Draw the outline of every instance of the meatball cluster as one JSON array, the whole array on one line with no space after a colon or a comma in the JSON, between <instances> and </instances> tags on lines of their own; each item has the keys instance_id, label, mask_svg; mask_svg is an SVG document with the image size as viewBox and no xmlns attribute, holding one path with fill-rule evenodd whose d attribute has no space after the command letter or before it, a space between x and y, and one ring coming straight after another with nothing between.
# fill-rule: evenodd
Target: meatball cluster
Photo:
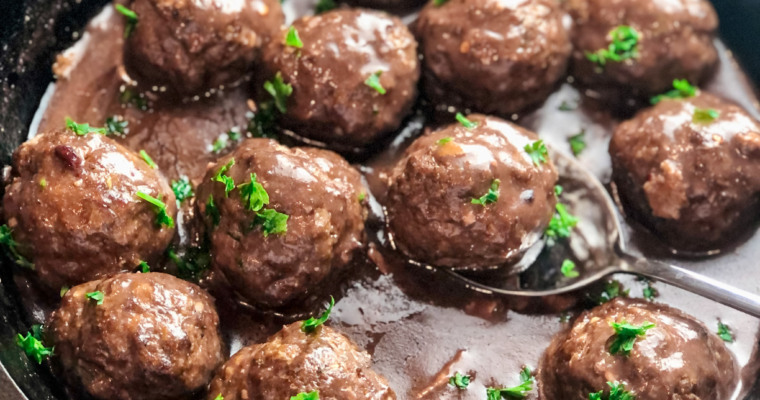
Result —
<instances>
[{"instance_id":1,"label":"meatball cluster","mask_svg":"<svg viewBox=\"0 0 760 400\"><path fill-rule=\"evenodd\" d=\"M542 144L536 134L501 119L472 114L466 122L469 127L456 123L417 139L406 151L403 157L392 171L387 199L388 223L397 245L405 254L415 260L439 266L478 269L507 265L518 261L524 252L540 239L554 212L556 198L554 190L558 175Z\"/></svg>"}]
</instances>

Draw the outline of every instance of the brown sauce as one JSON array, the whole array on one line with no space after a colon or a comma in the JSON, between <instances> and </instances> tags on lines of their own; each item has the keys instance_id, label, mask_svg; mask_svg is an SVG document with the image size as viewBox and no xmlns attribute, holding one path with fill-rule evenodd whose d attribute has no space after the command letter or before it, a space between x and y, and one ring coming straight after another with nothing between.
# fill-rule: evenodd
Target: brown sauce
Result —
<instances>
[{"instance_id":1,"label":"brown sauce","mask_svg":"<svg viewBox=\"0 0 760 400\"><path fill-rule=\"evenodd\" d=\"M510 387L519 383L518 373L524 364L534 369L553 335L567 325L559 321L563 314L593 305L586 292L534 301L503 297L471 290L438 271L407 267L389 247L383 231L380 205L373 201L367 232L370 243L368 253L334 291L337 302L329 324L344 333L373 355L374 368L387 378L400 399L486 399L486 386ZM174 106L161 106L159 100L150 104L147 111L122 105L119 99L122 88L122 18L109 7L90 24L79 46L61 56L55 71L59 79L39 126L40 133L62 126L65 116L100 127L112 115L122 115L129 122L127 134L118 140L136 151L144 149L152 156L168 180L187 175L196 186L203 177L207 163L220 156L211 150L215 139L235 126L245 132L249 108L247 83L212 91ZM540 109L513 119L536 132L557 150L568 152L567 138L585 129L588 147L579 159L604 182L609 182L610 166L607 145L617 120L595 106L594 93L581 94L571 84L564 84ZM757 377L758 320L685 291L658 283L659 300L695 316L715 331L718 319L731 326L737 341L728 345L742 367L742 384L735 398L743 398ZM648 255L654 255L749 291L760 292L760 278L754 265L760 256L760 235L754 234L744 242L715 257L696 259L677 259L649 235L629 229L635 250ZM247 345L259 342L279 330L288 319L243 307L222 296L216 296L224 334L231 354ZM724 45L717 43L721 54L721 69L704 89L728 97L759 117L757 100ZM375 197L383 198L385 169L422 130L418 119L412 119L383 152L361 163L360 167ZM32 280L22 274L15 277L30 315L41 323L55 304L38 296ZM193 208L185 203L178 233L177 244L192 244L199 238L189 223ZM460 391L448 385L448 377L458 370L475 378L467 391ZM288 0L284 6L290 20L310 9L308 1ZM617 276L635 298L641 296L644 285L629 276ZM225 290L210 279L207 283L214 295ZM146 97L161 97L161 88L150 89ZM576 108L572 111L558 111L563 101Z\"/></svg>"}]
</instances>

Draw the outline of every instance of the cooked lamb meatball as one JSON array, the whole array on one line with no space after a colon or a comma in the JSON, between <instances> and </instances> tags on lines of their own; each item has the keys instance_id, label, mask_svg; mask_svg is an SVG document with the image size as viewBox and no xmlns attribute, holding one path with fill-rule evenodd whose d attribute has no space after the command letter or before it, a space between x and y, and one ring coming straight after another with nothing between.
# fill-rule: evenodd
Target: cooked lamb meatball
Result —
<instances>
[{"instance_id":1,"label":"cooked lamb meatball","mask_svg":"<svg viewBox=\"0 0 760 400\"><path fill-rule=\"evenodd\" d=\"M439 266L480 269L510 264L519 260L523 253L540 239L553 214L556 201L554 190L558 175L547 153L538 153L546 160L534 162L525 147L537 143L538 137L533 133L501 119L472 114L468 119L478 125L471 129L457 123L417 139L406 151L404 156L393 170L386 202L390 229L399 248L408 256L415 260Z\"/></svg>"},{"instance_id":2,"label":"cooked lamb meatball","mask_svg":"<svg viewBox=\"0 0 760 400\"><path fill-rule=\"evenodd\" d=\"M55 352L69 381L74 385L81 386L95 398L107 400L154 400L187 398L207 385L216 369L223 361L222 347L218 331L219 320L212 298L197 286L169 275L160 273L137 274L119 274L108 279L89 282L72 288L63 298L60 308L51 314L47 331L55 346ZM89 298L88 293L102 293L102 303L96 298Z\"/></svg>"},{"instance_id":3,"label":"cooked lamb meatball","mask_svg":"<svg viewBox=\"0 0 760 400\"><path fill-rule=\"evenodd\" d=\"M573 39L574 46L572 75L583 85L601 89L647 97L669 90L674 79L686 79L695 84L705 81L717 64L718 56L713 41L718 22L717 15L709 2L705 0L675 0L671 1L651 0L568 0L568 8L574 20ZM619 60L605 58L604 64L590 60L588 54L605 49L609 51L617 32L612 31L621 26L633 28L638 36L632 58L625 56L625 43L615 53ZM618 38L622 44L632 36L622 33Z\"/></svg>"},{"instance_id":4,"label":"cooked lamb meatball","mask_svg":"<svg viewBox=\"0 0 760 400\"><path fill-rule=\"evenodd\" d=\"M332 145L361 147L381 136L397 129L410 110L416 96L416 86L419 76L419 64L416 51L417 43L405 25L397 18L381 12L365 10L340 9L314 16L308 16L295 21L291 29L295 29L303 44L302 49L284 43L289 31L285 31L265 49L264 60L272 76L279 73L285 83L292 85L292 93L287 100L287 110L282 119L282 124L300 136L325 142ZM374 87L366 83L375 77L379 80Z\"/></svg>"},{"instance_id":5,"label":"cooked lamb meatball","mask_svg":"<svg viewBox=\"0 0 760 400\"><path fill-rule=\"evenodd\" d=\"M258 344L243 348L222 366L210 385L207 400L214 400L221 394L225 400L277 400L288 399L301 393L318 391L320 399L341 400L365 399L370 400L389 400L397 398L385 378L372 371L370 355L361 350L345 336L326 326L318 326L314 332L306 333L301 331L302 322L297 322L285 327L263 344Z\"/></svg>"},{"instance_id":6,"label":"cooked lamb meatball","mask_svg":"<svg viewBox=\"0 0 760 400\"><path fill-rule=\"evenodd\" d=\"M738 366L723 342L696 319L680 311L664 305L638 300L616 299L583 314L574 322L571 329L557 335L546 351L541 361L538 376L540 397L546 400L589 399L589 393L594 393L608 388L607 382L619 382L639 400L685 399L718 400L730 398L737 381ZM656 325L645 332L646 336L637 338L629 355L619 353L611 354L610 349L615 340L615 331L610 324L624 321L639 327L648 322Z\"/></svg>"},{"instance_id":7,"label":"cooked lamb meatball","mask_svg":"<svg viewBox=\"0 0 760 400\"><path fill-rule=\"evenodd\" d=\"M701 93L695 97L682 100L665 100L618 126L612 138L609 151L613 162L613 178L626 211L672 246L683 249L700 251L711 250L742 232L741 226L755 221L758 211L758 194L760 190L760 125L743 109L709 94Z\"/></svg>"},{"instance_id":8,"label":"cooked lamb meatball","mask_svg":"<svg viewBox=\"0 0 760 400\"><path fill-rule=\"evenodd\" d=\"M128 0L126 5L137 14L138 21L126 41L124 59L129 75L141 83L162 86L182 94L190 94L235 81L247 73L260 58L262 48L276 35L284 21L284 17L279 0Z\"/></svg>"},{"instance_id":9,"label":"cooked lamb meatball","mask_svg":"<svg viewBox=\"0 0 760 400\"><path fill-rule=\"evenodd\" d=\"M542 102L549 96L558 80L564 76L571 49L569 34L563 24L563 14L557 0L528 0L517 2L506 2L499 0L450 0L439 6L432 1L420 13L415 30L424 57L423 76L423 89L428 98L438 105L446 105L491 114L510 115Z\"/></svg>"},{"instance_id":10,"label":"cooked lamb meatball","mask_svg":"<svg viewBox=\"0 0 760 400\"><path fill-rule=\"evenodd\" d=\"M173 220L177 211L174 193L158 171L152 168L136 154L103 135L92 133L80 136L67 129L38 135L14 151L11 181L7 186L3 201L5 216L21 255L35 264L35 270L42 283L57 290L64 286L72 286L116 273L135 269L141 261L152 262L160 258L174 236ZM138 191L163 201L166 206L165 215L172 219L171 224L159 224L159 208L138 197Z\"/></svg>"},{"instance_id":11,"label":"cooked lamb meatball","mask_svg":"<svg viewBox=\"0 0 760 400\"><path fill-rule=\"evenodd\" d=\"M300 299L318 289L331 272L343 270L358 249L363 248L365 211L361 201L364 195L360 174L338 155L329 151L312 148L287 148L270 139L251 139L244 142L232 153L211 166L198 190L199 213L206 216L205 221L210 240L213 264L227 279L239 296L250 302L267 307L279 307ZM252 196L247 196L251 187L238 187L227 194L225 185L213 179L219 172L237 185L251 182L253 177L260 186ZM263 191L267 194L266 201L255 201ZM234 165L226 169L234 161Z\"/></svg>"}]
</instances>

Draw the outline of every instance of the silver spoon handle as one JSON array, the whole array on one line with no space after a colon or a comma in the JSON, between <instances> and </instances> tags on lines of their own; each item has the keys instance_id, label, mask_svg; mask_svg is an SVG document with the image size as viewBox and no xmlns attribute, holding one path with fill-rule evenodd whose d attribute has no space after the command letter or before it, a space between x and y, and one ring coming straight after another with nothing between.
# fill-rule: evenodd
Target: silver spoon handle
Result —
<instances>
[{"instance_id":1,"label":"silver spoon handle","mask_svg":"<svg viewBox=\"0 0 760 400\"><path fill-rule=\"evenodd\" d=\"M625 255L629 265L623 267L624 272L636 273L658 281L664 282L702 296L756 317L760 318L760 296L731 286L716 280L676 266L657 261Z\"/></svg>"}]
</instances>

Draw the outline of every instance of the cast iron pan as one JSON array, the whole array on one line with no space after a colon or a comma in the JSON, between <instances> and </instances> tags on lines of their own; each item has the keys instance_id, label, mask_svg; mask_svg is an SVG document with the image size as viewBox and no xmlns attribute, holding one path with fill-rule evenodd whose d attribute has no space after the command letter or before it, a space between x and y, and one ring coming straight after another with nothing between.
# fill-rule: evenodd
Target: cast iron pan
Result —
<instances>
[{"instance_id":1,"label":"cast iron pan","mask_svg":"<svg viewBox=\"0 0 760 400\"><path fill-rule=\"evenodd\" d=\"M0 0L0 164L9 165L12 151L26 139L29 126L47 85L52 81L51 67L56 55L76 41L85 25L109 0ZM27 332L30 328L19 301L19 293L14 285L10 261L4 258L0 262L0 400L21 400L24 394L30 400L66 399L64 393L57 380L46 370L30 361L14 343L17 332ZM722 38L740 61L749 77L756 85L760 84L760 54L757 50L757 39L760 35L760 0L713 0L720 18ZM760 382L757 382L747 399L760 399Z\"/></svg>"}]
</instances>

